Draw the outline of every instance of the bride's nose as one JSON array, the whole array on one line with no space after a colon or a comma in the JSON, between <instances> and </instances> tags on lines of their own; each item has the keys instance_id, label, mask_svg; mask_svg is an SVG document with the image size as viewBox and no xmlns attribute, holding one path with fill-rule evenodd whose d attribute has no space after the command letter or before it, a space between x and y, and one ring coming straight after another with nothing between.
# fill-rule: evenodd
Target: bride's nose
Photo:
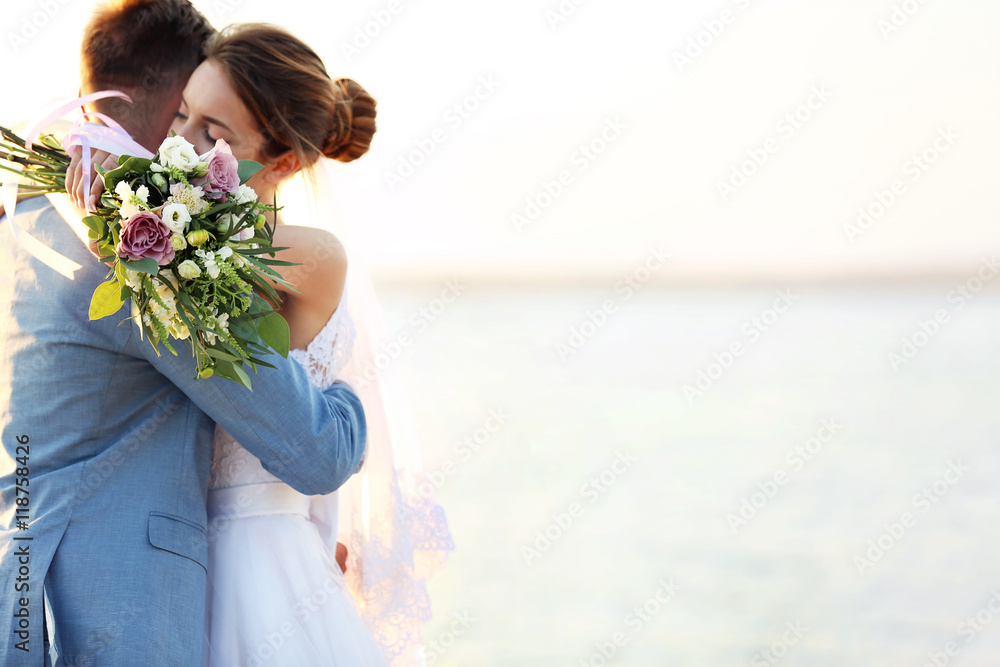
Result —
<instances>
[{"instance_id":1,"label":"bride's nose","mask_svg":"<svg viewBox=\"0 0 1000 667\"><path fill-rule=\"evenodd\" d=\"M171 124L170 129L190 143L194 144L194 139L195 133L189 118L187 119L175 118Z\"/></svg>"},{"instance_id":2,"label":"bride's nose","mask_svg":"<svg viewBox=\"0 0 1000 667\"><path fill-rule=\"evenodd\" d=\"M196 133L194 128L190 121L186 121L181 123L180 127L176 129L177 134L183 137L187 141L193 145L196 145Z\"/></svg>"}]
</instances>

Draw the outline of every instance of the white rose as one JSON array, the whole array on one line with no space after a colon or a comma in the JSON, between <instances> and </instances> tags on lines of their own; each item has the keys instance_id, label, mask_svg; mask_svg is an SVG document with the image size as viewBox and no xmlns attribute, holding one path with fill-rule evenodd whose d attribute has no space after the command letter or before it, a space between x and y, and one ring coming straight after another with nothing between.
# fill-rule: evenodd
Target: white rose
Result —
<instances>
[{"instance_id":1,"label":"white rose","mask_svg":"<svg viewBox=\"0 0 1000 667\"><path fill-rule=\"evenodd\" d=\"M171 237L171 244L174 250L177 251L182 250L187 247L187 242L184 236L178 233L174 233Z\"/></svg>"},{"instance_id":2,"label":"white rose","mask_svg":"<svg viewBox=\"0 0 1000 667\"><path fill-rule=\"evenodd\" d=\"M184 279L189 280L196 278L201 275L201 270L195 262L191 260L186 260L177 267L178 274Z\"/></svg>"},{"instance_id":3,"label":"white rose","mask_svg":"<svg viewBox=\"0 0 1000 667\"><path fill-rule=\"evenodd\" d=\"M159 163L165 167L171 167L179 169L184 172L192 172L199 165L200 159L193 146L180 135L166 138L160 146L158 150Z\"/></svg>"},{"instance_id":4,"label":"white rose","mask_svg":"<svg viewBox=\"0 0 1000 667\"><path fill-rule=\"evenodd\" d=\"M187 208L184 204L176 203L170 203L163 206L160 218L172 232L177 233L183 232L187 223L191 220L191 216Z\"/></svg>"}]
</instances>

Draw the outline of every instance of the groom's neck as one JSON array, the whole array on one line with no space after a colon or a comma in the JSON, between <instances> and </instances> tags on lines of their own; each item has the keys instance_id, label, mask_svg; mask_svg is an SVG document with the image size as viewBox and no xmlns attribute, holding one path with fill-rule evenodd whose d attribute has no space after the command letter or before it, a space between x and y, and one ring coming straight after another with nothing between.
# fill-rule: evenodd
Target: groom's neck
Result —
<instances>
[{"instance_id":1,"label":"groom's neck","mask_svg":"<svg viewBox=\"0 0 1000 667\"><path fill-rule=\"evenodd\" d=\"M175 110L180 107L180 88L173 95L159 96L155 99L148 95L144 96L142 91L137 92L125 90L134 101L130 102L119 98L106 98L86 105L86 111L102 113L119 123L128 134L138 143L150 151L155 152L169 132Z\"/></svg>"}]
</instances>

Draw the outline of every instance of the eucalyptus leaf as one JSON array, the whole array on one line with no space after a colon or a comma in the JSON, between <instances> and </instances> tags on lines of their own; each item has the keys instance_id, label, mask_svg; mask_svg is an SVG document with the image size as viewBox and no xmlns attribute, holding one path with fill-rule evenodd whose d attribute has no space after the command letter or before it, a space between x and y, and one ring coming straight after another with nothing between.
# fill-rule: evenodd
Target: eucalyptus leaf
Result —
<instances>
[{"instance_id":1,"label":"eucalyptus leaf","mask_svg":"<svg viewBox=\"0 0 1000 667\"><path fill-rule=\"evenodd\" d=\"M263 169L263 165L253 160L240 160L238 163L238 174L241 184L245 184L253 175Z\"/></svg>"},{"instance_id":2,"label":"eucalyptus leaf","mask_svg":"<svg viewBox=\"0 0 1000 667\"><path fill-rule=\"evenodd\" d=\"M134 271L145 273L155 276L159 273L159 266L155 260L151 258L145 258L145 259L134 261L123 259L122 263L127 268Z\"/></svg>"},{"instance_id":3,"label":"eucalyptus leaf","mask_svg":"<svg viewBox=\"0 0 1000 667\"><path fill-rule=\"evenodd\" d=\"M272 313L259 320L258 325L261 341L283 357L287 357L289 350L290 335L288 325L285 319L280 315L276 313Z\"/></svg>"},{"instance_id":4,"label":"eucalyptus leaf","mask_svg":"<svg viewBox=\"0 0 1000 667\"><path fill-rule=\"evenodd\" d=\"M91 320L99 319L115 313L120 309L124 302L121 296L121 288L116 279L114 279L100 284L96 289L92 298L89 310L89 316Z\"/></svg>"},{"instance_id":5,"label":"eucalyptus leaf","mask_svg":"<svg viewBox=\"0 0 1000 667\"><path fill-rule=\"evenodd\" d=\"M204 350L208 355L216 359L227 361L235 363L241 360L239 358L228 353L209 347Z\"/></svg>"},{"instance_id":6,"label":"eucalyptus leaf","mask_svg":"<svg viewBox=\"0 0 1000 667\"><path fill-rule=\"evenodd\" d=\"M252 319L245 315L234 318L230 318L228 322L230 331L235 335L246 340L255 340L259 337L257 331L254 327L254 324Z\"/></svg>"},{"instance_id":7,"label":"eucalyptus leaf","mask_svg":"<svg viewBox=\"0 0 1000 667\"><path fill-rule=\"evenodd\" d=\"M215 374L226 379L238 382L252 391L250 378L242 368L228 361L220 360L215 364Z\"/></svg>"},{"instance_id":8,"label":"eucalyptus leaf","mask_svg":"<svg viewBox=\"0 0 1000 667\"><path fill-rule=\"evenodd\" d=\"M96 232L98 235L97 239L104 234L106 222L102 217L94 215L83 217L82 221L90 230Z\"/></svg>"}]
</instances>

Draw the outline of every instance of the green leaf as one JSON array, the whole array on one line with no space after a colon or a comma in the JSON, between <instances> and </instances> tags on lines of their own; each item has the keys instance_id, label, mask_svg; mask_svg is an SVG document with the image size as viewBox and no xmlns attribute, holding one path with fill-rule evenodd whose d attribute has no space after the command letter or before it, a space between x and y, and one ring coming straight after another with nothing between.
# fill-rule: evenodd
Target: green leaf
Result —
<instances>
[{"instance_id":1,"label":"green leaf","mask_svg":"<svg viewBox=\"0 0 1000 667\"><path fill-rule=\"evenodd\" d=\"M276 369L277 367L273 365L258 358L252 356L248 357L248 361L253 364L264 366L269 368Z\"/></svg>"},{"instance_id":2,"label":"green leaf","mask_svg":"<svg viewBox=\"0 0 1000 667\"><path fill-rule=\"evenodd\" d=\"M83 217L82 221L89 229L94 231L101 235L103 235L106 223L102 217L94 215Z\"/></svg>"},{"instance_id":3,"label":"green leaf","mask_svg":"<svg viewBox=\"0 0 1000 667\"><path fill-rule=\"evenodd\" d=\"M272 313L258 320L258 329L261 341L283 357L287 357L289 350L289 346L290 336L288 324L283 317L276 313Z\"/></svg>"},{"instance_id":4,"label":"green leaf","mask_svg":"<svg viewBox=\"0 0 1000 667\"><path fill-rule=\"evenodd\" d=\"M227 361L219 360L215 366L215 374L223 378L240 383L252 391L251 381L249 377L241 367Z\"/></svg>"},{"instance_id":5,"label":"green leaf","mask_svg":"<svg viewBox=\"0 0 1000 667\"><path fill-rule=\"evenodd\" d=\"M223 212L235 206L235 202L227 202L213 205L201 214L199 217L206 218L215 214Z\"/></svg>"},{"instance_id":6,"label":"green leaf","mask_svg":"<svg viewBox=\"0 0 1000 667\"><path fill-rule=\"evenodd\" d=\"M241 184L245 183L255 174L263 168L263 165L253 160L240 160L238 163L238 174Z\"/></svg>"},{"instance_id":7,"label":"green leaf","mask_svg":"<svg viewBox=\"0 0 1000 667\"><path fill-rule=\"evenodd\" d=\"M230 331L235 335L246 340L255 340L259 337L254 325L253 320L245 315L241 315L235 318L230 318L228 322Z\"/></svg>"},{"instance_id":8,"label":"green leaf","mask_svg":"<svg viewBox=\"0 0 1000 667\"><path fill-rule=\"evenodd\" d=\"M225 361L232 363L240 362L242 360L237 357L213 348L206 348L205 350L208 355L218 360Z\"/></svg>"},{"instance_id":9,"label":"green leaf","mask_svg":"<svg viewBox=\"0 0 1000 667\"><path fill-rule=\"evenodd\" d=\"M92 298L89 310L89 316L91 320L99 319L115 313L120 309L124 302L121 296L121 289L116 279L114 279L100 284L96 289Z\"/></svg>"},{"instance_id":10,"label":"green leaf","mask_svg":"<svg viewBox=\"0 0 1000 667\"><path fill-rule=\"evenodd\" d=\"M271 266L297 266L302 264L300 263L273 259L267 258L258 258L258 260L266 265Z\"/></svg>"},{"instance_id":11,"label":"green leaf","mask_svg":"<svg viewBox=\"0 0 1000 667\"><path fill-rule=\"evenodd\" d=\"M252 248L241 248L237 251L244 255L251 255L270 254L279 251L289 249L287 247L262 246L264 247ZM253 238L245 243L255 242Z\"/></svg>"},{"instance_id":12,"label":"green leaf","mask_svg":"<svg viewBox=\"0 0 1000 667\"><path fill-rule=\"evenodd\" d=\"M128 269L156 276L159 272L159 266L155 260L151 258L146 258L138 261L132 261L123 259L122 262Z\"/></svg>"}]
</instances>

